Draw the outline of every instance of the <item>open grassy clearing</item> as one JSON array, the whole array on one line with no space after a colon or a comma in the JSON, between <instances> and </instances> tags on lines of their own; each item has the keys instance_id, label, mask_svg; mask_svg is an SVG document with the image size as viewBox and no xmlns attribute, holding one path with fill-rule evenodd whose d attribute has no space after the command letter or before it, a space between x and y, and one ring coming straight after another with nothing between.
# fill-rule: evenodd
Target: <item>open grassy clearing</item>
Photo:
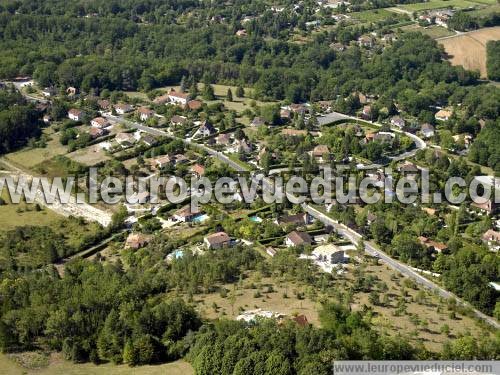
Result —
<instances>
[{"instance_id":1,"label":"open grassy clearing","mask_svg":"<svg viewBox=\"0 0 500 375\"><path fill-rule=\"evenodd\" d=\"M440 351L444 342L468 331L474 336L478 337L486 333L475 320L457 313L455 318L450 318L450 312L447 308L446 302L441 300L434 295L421 289L413 288L412 284L385 265L372 263L365 267L365 274L373 276L378 280L385 283L388 287L386 292L379 295L387 294L389 303L385 305L373 305L369 299L370 293L358 292L354 294L351 306L354 309L362 309L363 305L370 306L375 314L373 321L378 329L393 332L403 332L411 334L413 342L422 342L429 350ZM396 313L398 304L405 294L406 312L400 315ZM346 275L345 280L349 283L353 283L356 278L353 272L354 268ZM440 331L445 324L449 327L449 334Z\"/></svg>"},{"instance_id":2,"label":"open grassy clearing","mask_svg":"<svg viewBox=\"0 0 500 375\"><path fill-rule=\"evenodd\" d=\"M59 133L54 132L51 128L43 129L43 133L49 136L50 140L47 142L47 146L43 148L32 148L26 147L18 151L5 155L6 158L23 167L29 169L36 165L53 158L55 156L65 154L67 151L66 146L61 145L59 141Z\"/></svg>"},{"instance_id":3,"label":"open grassy clearing","mask_svg":"<svg viewBox=\"0 0 500 375\"><path fill-rule=\"evenodd\" d=\"M471 15L474 16L487 16L495 12L500 12L500 4L496 3L495 4L490 6L479 9L474 10L468 13Z\"/></svg>"},{"instance_id":4,"label":"open grassy clearing","mask_svg":"<svg viewBox=\"0 0 500 375\"><path fill-rule=\"evenodd\" d=\"M410 280L402 277L383 264L376 264L372 260L359 264L350 264L345 274L335 276L335 287L322 291L291 279L274 277L262 278L259 272L251 272L239 283L223 285L225 293L217 292L195 295L193 301L201 316L210 319L224 318L233 319L242 312L259 308L289 315L304 314L312 325L320 326L318 315L321 300L339 301L339 295L347 291L354 285L358 285L361 276L358 271L362 270L363 278L369 277L373 278L372 288L378 290L381 283L387 286L386 291L379 291L380 302L375 305L370 299L370 292L366 292L362 289L352 292L350 299L351 309L356 310L370 308L373 313L373 322L378 330L385 332L406 333L414 343L421 343L431 351L440 351L444 342L469 332L476 337L489 334L473 319L449 309L447 302L427 291L419 288ZM397 309L403 303L405 307L402 311ZM356 255L351 253L352 259Z\"/></svg>"},{"instance_id":5,"label":"open grassy clearing","mask_svg":"<svg viewBox=\"0 0 500 375\"><path fill-rule=\"evenodd\" d=\"M93 166L101 162L106 161L112 159L106 153L100 146L96 144L82 149L77 150L71 153L67 154L67 157L77 162L87 166Z\"/></svg>"},{"instance_id":6,"label":"open grassy clearing","mask_svg":"<svg viewBox=\"0 0 500 375\"><path fill-rule=\"evenodd\" d=\"M443 45L447 54L450 56L450 60L453 65L461 65L470 70L476 70L480 72L482 78L486 78L487 74L486 69L486 43L490 40L500 40L500 27L493 27L478 30L454 37L441 40L438 42Z\"/></svg>"},{"instance_id":7,"label":"open grassy clearing","mask_svg":"<svg viewBox=\"0 0 500 375\"><path fill-rule=\"evenodd\" d=\"M103 364L97 365L91 363L77 364L64 360L60 354L54 352L47 360L47 366L40 369L32 369L22 366L15 361L4 354L0 354L0 373L4 374L15 375L25 374L30 375L34 374L41 375L133 375L192 375L194 372L190 364L185 361L181 360L166 364L131 367L124 365Z\"/></svg>"},{"instance_id":8,"label":"open grassy clearing","mask_svg":"<svg viewBox=\"0 0 500 375\"><path fill-rule=\"evenodd\" d=\"M35 209L36 204L19 203L21 204L11 204L10 199L5 187L1 193L1 198L8 204L0 205L0 231L7 231L15 228L19 226L30 225L36 226L51 225L63 218L47 208L41 207L40 212Z\"/></svg>"},{"instance_id":9,"label":"open grassy clearing","mask_svg":"<svg viewBox=\"0 0 500 375\"><path fill-rule=\"evenodd\" d=\"M403 31L410 32L419 32L425 35L427 35L434 39L446 37L454 35L453 32L441 26L436 26L422 27L416 24L406 26L399 28Z\"/></svg>"},{"instance_id":10,"label":"open grassy clearing","mask_svg":"<svg viewBox=\"0 0 500 375\"><path fill-rule=\"evenodd\" d=\"M475 2L466 0L431 0L431 1L420 3L406 4L402 5L398 5L398 7L409 11L419 11L433 9L446 8L450 7L462 9L471 7L475 7L484 3Z\"/></svg>"},{"instance_id":11,"label":"open grassy clearing","mask_svg":"<svg viewBox=\"0 0 500 375\"><path fill-rule=\"evenodd\" d=\"M376 22L390 18L402 18L405 16L402 14L398 14L394 12L389 11L385 9L374 9L370 10L350 13L349 14L353 19L358 20L362 22Z\"/></svg>"},{"instance_id":12,"label":"open grassy clearing","mask_svg":"<svg viewBox=\"0 0 500 375\"><path fill-rule=\"evenodd\" d=\"M319 326L318 311L319 303L306 297L298 298L298 295L307 293L308 288L295 282L289 281L279 281L269 278L260 278L258 273L254 273L240 284L228 284L223 286L227 291L227 297L222 297L220 293L214 293L198 295L194 297L197 308L201 315L209 319L224 318L235 319L242 311L253 310L259 308L277 312L291 316L295 314L304 314L310 323ZM233 304L231 302L231 296L233 292L235 296Z\"/></svg>"}]
</instances>

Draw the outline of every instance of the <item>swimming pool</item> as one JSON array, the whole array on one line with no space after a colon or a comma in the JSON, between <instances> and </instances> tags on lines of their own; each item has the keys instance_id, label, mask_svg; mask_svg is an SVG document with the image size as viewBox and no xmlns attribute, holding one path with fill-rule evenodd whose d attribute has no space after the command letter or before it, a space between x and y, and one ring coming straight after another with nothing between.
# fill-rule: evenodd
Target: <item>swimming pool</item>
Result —
<instances>
[{"instance_id":1,"label":"swimming pool","mask_svg":"<svg viewBox=\"0 0 500 375\"><path fill-rule=\"evenodd\" d=\"M184 254L183 250L175 250L173 253L174 258L177 259L182 258Z\"/></svg>"},{"instance_id":2,"label":"swimming pool","mask_svg":"<svg viewBox=\"0 0 500 375\"><path fill-rule=\"evenodd\" d=\"M195 223L200 223L208 219L210 217L206 214L200 214L193 218L192 221Z\"/></svg>"},{"instance_id":3,"label":"swimming pool","mask_svg":"<svg viewBox=\"0 0 500 375\"><path fill-rule=\"evenodd\" d=\"M261 223L263 220L263 219L257 216L252 216L248 218L253 222L257 223Z\"/></svg>"}]
</instances>

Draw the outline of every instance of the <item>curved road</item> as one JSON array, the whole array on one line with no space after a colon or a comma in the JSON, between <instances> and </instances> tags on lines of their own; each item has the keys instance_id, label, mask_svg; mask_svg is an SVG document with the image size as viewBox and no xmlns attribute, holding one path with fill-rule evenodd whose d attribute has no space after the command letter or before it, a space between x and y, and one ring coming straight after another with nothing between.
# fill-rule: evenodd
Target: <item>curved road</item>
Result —
<instances>
[{"instance_id":1,"label":"curved road","mask_svg":"<svg viewBox=\"0 0 500 375\"><path fill-rule=\"evenodd\" d=\"M427 279L407 265L395 260L385 253L372 243L365 242L365 250L368 254L378 257L390 267L413 280L424 287L435 292L440 296L446 298L454 298L462 305L471 308L475 315L480 319L497 329L500 329L500 323L495 319L482 313L452 293L444 289L435 283ZM205 145L195 143L190 140L176 137L171 135L164 131L153 128L112 115L102 115L105 117L156 136L163 136L183 141L184 143L198 147L222 161L235 170L241 172L251 172L251 170L237 163L221 153ZM356 245L363 238L361 234L347 227L308 204L305 203L301 205L305 211L320 221L335 228L338 233ZM393 130L397 132L405 134L414 140L416 144L416 149L400 155L393 160L402 160L414 156L418 150L426 148L425 142L420 138L412 134L398 130ZM325 116L317 117L320 124L327 124L341 119L360 120L354 117L335 112L333 112ZM381 127L381 124L371 122L373 125ZM263 183L263 188L267 185Z\"/></svg>"},{"instance_id":2,"label":"curved road","mask_svg":"<svg viewBox=\"0 0 500 375\"><path fill-rule=\"evenodd\" d=\"M446 290L423 276L407 265L400 262L392 258L375 245L365 241L365 250L369 255L378 257L391 268L412 279L417 283L425 288L433 291L443 298L452 298L462 305L471 308L475 315L480 319L498 329L500 325L498 321L474 308L468 303L464 301L454 294ZM180 140L187 144L198 147L217 158L228 165L233 169L240 172L250 172L250 170L232 160L220 152L216 151L205 145L195 143L190 140L176 137L171 135L164 131L150 127L115 116L105 115L108 118L125 124L129 126L157 136L165 136L171 138ZM334 227L337 232L354 244L356 244L363 239L362 235L335 220L305 202L302 206L305 211L318 220L327 225ZM417 147L416 149L398 156L396 160L402 160L414 156L418 149L426 148L425 142L421 139L413 134L395 130L397 132L405 134L414 140ZM355 118L337 113L332 114L338 119L355 119ZM380 124L372 123L377 126L381 126ZM263 189L267 184L263 184ZM331 119L329 122L336 121Z\"/></svg>"}]
</instances>

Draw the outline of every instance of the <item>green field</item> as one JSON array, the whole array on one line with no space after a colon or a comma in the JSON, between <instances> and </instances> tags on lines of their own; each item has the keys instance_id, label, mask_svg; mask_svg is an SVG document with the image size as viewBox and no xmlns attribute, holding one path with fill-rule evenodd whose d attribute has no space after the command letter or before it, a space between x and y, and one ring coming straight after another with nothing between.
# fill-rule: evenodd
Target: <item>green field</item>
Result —
<instances>
[{"instance_id":1,"label":"green field","mask_svg":"<svg viewBox=\"0 0 500 375\"><path fill-rule=\"evenodd\" d=\"M431 9L435 9L452 7L461 9L471 7L475 7L482 4L484 5L486 1L488 2L493 0L481 0L477 2L470 1L466 0L432 0L427 2L410 4L400 5L397 7L403 9L410 11L419 11Z\"/></svg>"},{"instance_id":2,"label":"green field","mask_svg":"<svg viewBox=\"0 0 500 375\"><path fill-rule=\"evenodd\" d=\"M383 9L375 9L359 12L354 12L349 15L354 19L358 20L362 22L376 22L384 20L390 18L398 19L404 17L404 15L393 12Z\"/></svg>"},{"instance_id":3,"label":"green field","mask_svg":"<svg viewBox=\"0 0 500 375\"><path fill-rule=\"evenodd\" d=\"M55 156L65 154L67 151L67 147L62 145L59 141L59 133L55 133L49 128L44 130L44 134L48 135L51 139L47 142L47 146L43 148L31 148L27 147L15 152L6 155L6 158L14 162L27 169L29 169L36 165L51 159Z\"/></svg>"},{"instance_id":4,"label":"green field","mask_svg":"<svg viewBox=\"0 0 500 375\"><path fill-rule=\"evenodd\" d=\"M434 39L450 36L455 34L454 33L445 28L440 26L436 26L422 27L416 24L412 24L414 25L410 25L399 28L403 31L412 32L419 32L425 35L427 35Z\"/></svg>"},{"instance_id":5,"label":"green field","mask_svg":"<svg viewBox=\"0 0 500 375\"><path fill-rule=\"evenodd\" d=\"M7 231L19 226L28 225L39 226L46 225L50 225L56 222L63 217L46 208L42 207L42 211L35 211L35 204L30 204L22 203L17 205L11 204L8 194L4 188L1 194L2 199L8 204L0 206L0 231Z\"/></svg>"},{"instance_id":6,"label":"green field","mask_svg":"<svg viewBox=\"0 0 500 375\"><path fill-rule=\"evenodd\" d=\"M10 359L5 354L0 354L0 373L12 375L30 374L45 375L133 375L191 375L194 373L190 364L182 360L177 361L167 364L130 367L126 365L118 365L108 364L96 365L89 363L81 364L77 364L64 360L57 354L51 356L50 363L47 367L41 369L31 370L20 365Z\"/></svg>"},{"instance_id":7,"label":"green field","mask_svg":"<svg viewBox=\"0 0 500 375\"><path fill-rule=\"evenodd\" d=\"M477 16L487 16L495 12L500 12L500 4L496 3L495 4L488 7L486 7L469 12L470 15Z\"/></svg>"}]
</instances>

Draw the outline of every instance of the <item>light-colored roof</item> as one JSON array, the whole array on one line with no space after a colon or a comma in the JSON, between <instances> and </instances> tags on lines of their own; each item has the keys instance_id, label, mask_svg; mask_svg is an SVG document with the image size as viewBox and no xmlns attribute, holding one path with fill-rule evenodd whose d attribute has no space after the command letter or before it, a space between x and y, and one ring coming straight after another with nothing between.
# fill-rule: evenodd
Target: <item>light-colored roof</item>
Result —
<instances>
[{"instance_id":1,"label":"light-colored roof","mask_svg":"<svg viewBox=\"0 0 500 375\"><path fill-rule=\"evenodd\" d=\"M312 154L317 157L321 157L325 154L328 154L330 151L327 145L318 145L313 149Z\"/></svg>"},{"instance_id":2,"label":"light-colored roof","mask_svg":"<svg viewBox=\"0 0 500 375\"><path fill-rule=\"evenodd\" d=\"M321 245L315 248L312 252L313 255L317 257L321 256L324 257L328 257L338 252L342 252L344 251L337 246L333 244L324 244L326 245Z\"/></svg>"}]
</instances>

